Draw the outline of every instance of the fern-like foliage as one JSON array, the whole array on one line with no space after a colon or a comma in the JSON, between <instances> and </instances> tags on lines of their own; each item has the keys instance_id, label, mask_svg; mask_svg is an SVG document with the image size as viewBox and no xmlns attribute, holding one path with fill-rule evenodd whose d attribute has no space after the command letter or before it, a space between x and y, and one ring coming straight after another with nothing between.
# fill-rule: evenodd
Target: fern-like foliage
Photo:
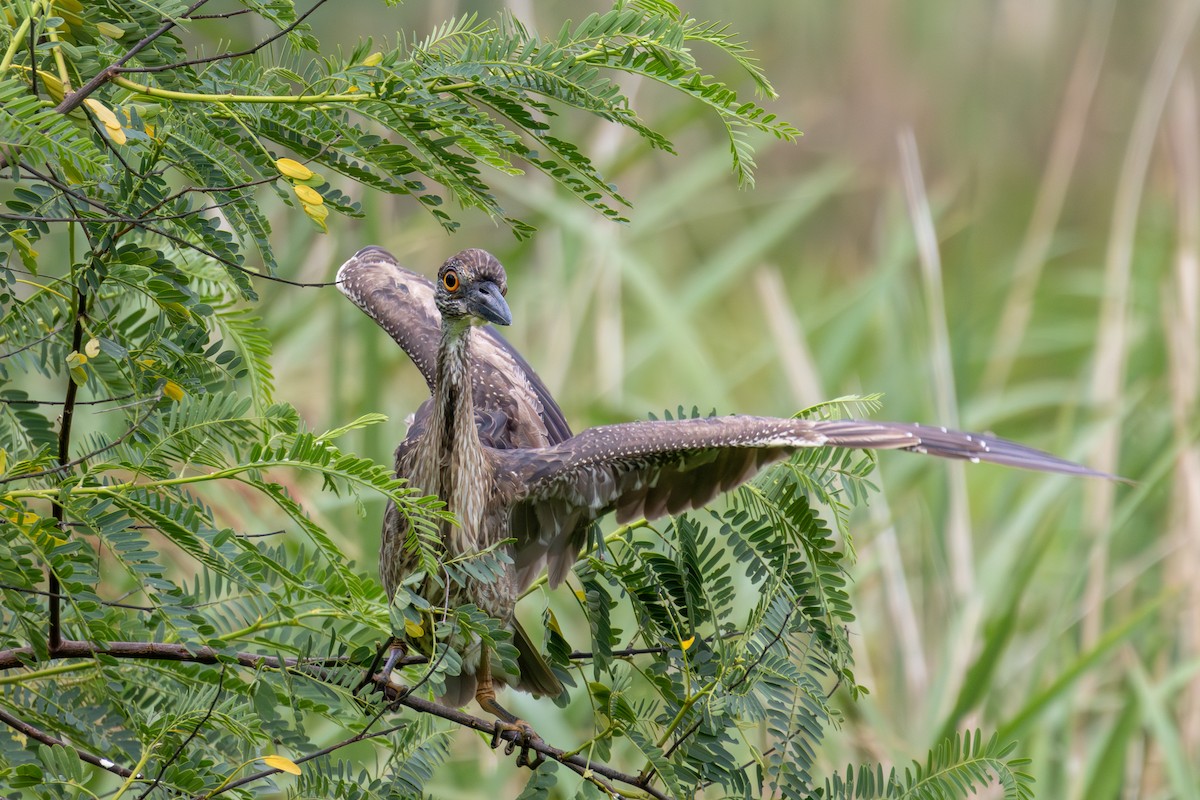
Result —
<instances>
[{"instance_id":1,"label":"fern-like foliage","mask_svg":"<svg viewBox=\"0 0 1200 800\"><path fill-rule=\"evenodd\" d=\"M274 385L272 339L252 304L279 278L272 230L261 201L272 193L322 230L362 213L351 195L364 188L406 197L451 230L469 210L483 211L525 236L533 230L502 206L493 183L536 171L605 218L624 220L630 202L563 130L562 115L588 114L631 130L653 148L671 152L673 144L636 110L619 83L630 74L661 85L708 110L727 133L734 174L752 181L751 132L791 139L798 132L718 78L698 53L733 67L759 98L774 94L746 47L725 25L695 20L666 0L627 0L540 37L511 16L458 18L379 50L366 40L345 56L324 56L307 14L286 0L246 0L236 16L223 7L210 21L273 31L245 53L192 54L179 34L204 4L129 0L26 0L5 4L0 27L0 522L0 785L31 796L251 796L274 787L297 797L419 797L452 750L454 725L489 726L432 704L473 646L486 645L502 671L519 671L512 630L474 606L428 600L462 583L495 581L508 557L503 546L456 561L442 558L442 532L453 522L439 502L396 479L391 468L346 450L346 434L381 423L377 413L317 433ZM845 629L854 619L845 585L849 510L862 499L869 459L820 451L778 468L740 492L728 507L601 535L576 570L583 627L565 632L551 609L544 609L546 649L567 690L556 702L590 706L592 730L582 748L534 771L522 797L556 797L568 769L584 777L584 797L623 783L678 798L708 790L730 796L944 796L996 781L1011 798L1029 796L1022 763L996 741L955 739L900 776L866 768L822 781L817 752L838 714L830 698L837 686L857 691ZM405 518L422 567L388 605L379 584L343 554L352 535L313 513L312 495L333 493L361 511L365 497L384 498ZM400 631L423 646L400 665L404 711L359 686L383 643ZM245 530L246 505L279 522L272 531Z\"/></svg>"}]
</instances>

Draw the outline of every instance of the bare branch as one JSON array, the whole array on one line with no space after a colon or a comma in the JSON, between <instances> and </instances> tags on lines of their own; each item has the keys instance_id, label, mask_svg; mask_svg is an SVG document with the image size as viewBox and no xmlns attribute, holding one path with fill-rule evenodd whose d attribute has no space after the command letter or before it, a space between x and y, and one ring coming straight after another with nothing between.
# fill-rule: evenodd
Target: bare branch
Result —
<instances>
[{"instance_id":1,"label":"bare branch","mask_svg":"<svg viewBox=\"0 0 1200 800\"><path fill-rule=\"evenodd\" d=\"M66 326L66 322L50 331L43 336L10 352L6 353L0 354L0 360L12 357L26 350L30 349L60 333ZM5 401L8 402L16 402L14 401Z\"/></svg>"},{"instance_id":2,"label":"bare branch","mask_svg":"<svg viewBox=\"0 0 1200 800\"><path fill-rule=\"evenodd\" d=\"M73 746L62 740L50 735L10 714L6 710L0 709L0 721L6 724L27 737L50 746L61 746L72 750L80 760L106 770L124 778L128 778L134 776L132 771L109 760L101 758L89 752Z\"/></svg>"},{"instance_id":3,"label":"bare branch","mask_svg":"<svg viewBox=\"0 0 1200 800\"><path fill-rule=\"evenodd\" d=\"M55 109L60 113L67 114L80 105L89 96L114 75L122 66L164 34L173 28L178 23L173 19L167 19L159 27L137 43L118 60L98 73L78 90L67 95ZM209 0L197 0L182 13L181 18L187 18L196 10L206 4Z\"/></svg>"},{"instance_id":4,"label":"bare branch","mask_svg":"<svg viewBox=\"0 0 1200 800\"><path fill-rule=\"evenodd\" d=\"M154 413L158 399L161 397L161 391L157 397L145 399L149 405L145 413L132 424L119 436L111 442L79 457L68 461L63 461L63 452L65 448L60 446L60 465L34 472L15 475L0 478L0 485L19 480L26 480L64 472L88 460L121 444L136 432L149 418ZM73 396L68 393L68 402L64 404L63 423L63 428L69 431L67 407L74 408ZM61 526L64 521L55 514ZM75 388L75 383L71 380L70 385Z\"/></svg>"},{"instance_id":5,"label":"bare branch","mask_svg":"<svg viewBox=\"0 0 1200 800\"><path fill-rule=\"evenodd\" d=\"M209 664L222 663L230 659L207 646L190 650L184 645L153 642L111 642L103 645L68 640L51 649L51 659L92 658L101 654L117 658L180 661ZM599 776L597 784L611 791L610 781L631 786L658 800L670 800L666 795L648 785L648 779L631 775L553 746L536 737L527 743L529 749L560 763L589 780ZM420 713L429 714L479 732L493 734L497 731L495 723L407 693L391 684L376 680L376 684L393 706L404 706ZM339 658L323 659L281 658L250 653L237 653L233 658L241 666L253 669L263 668L297 670L317 680L330 680L325 668L348 665L348 660ZM27 666L36 657L31 646L0 651L0 670ZM399 726L370 735L370 725L349 739L304 757L301 761L317 757L362 739L385 734L403 726ZM519 731L501 730L498 739L521 746L521 735ZM402 658L400 664L424 663L426 658L420 656ZM222 791L246 784L247 777L225 786ZM247 778L256 780L274 773L273 769Z\"/></svg>"},{"instance_id":6,"label":"bare branch","mask_svg":"<svg viewBox=\"0 0 1200 800\"><path fill-rule=\"evenodd\" d=\"M202 718L197 723L187 738L180 742L172 754L161 766L155 778L147 788L139 795L137 800L144 800L159 784L168 767L181 756L187 746L199 733L202 728L212 716L223 690L226 668L223 663L222 666L214 696Z\"/></svg>"},{"instance_id":7,"label":"bare branch","mask_svg":"<svg viewBox=\"0 0 1200 800\"><path fill-rule=\"evenodd\" d=\"M10 399L0 398L0 404L13 405L36 405L59 406L64 404L64 401L33 399ZM84 401L76 400L75 406L90 405L96 405L114 402L118 402L129 399L135 396L135 392L113 397Z\"/></svg>"},{"instance_id":8,"label":"bare branch","mask_svg":"<svg viewBox=\"0 0 1200 800\"><path fill-rule=\"evenodd\" d=\"M153 73L166 71L252 55L277 40L290 33L305 21L304 20L324 4L328 0L318 0L313 6L301 15L292 23L248 49L234 52L227 52L212 56L195 58L164 65L136 67L121 67L114 71L118 73ZM205 18L215 18L221 15L212 15Z\"/></svg>"}]
</instances>

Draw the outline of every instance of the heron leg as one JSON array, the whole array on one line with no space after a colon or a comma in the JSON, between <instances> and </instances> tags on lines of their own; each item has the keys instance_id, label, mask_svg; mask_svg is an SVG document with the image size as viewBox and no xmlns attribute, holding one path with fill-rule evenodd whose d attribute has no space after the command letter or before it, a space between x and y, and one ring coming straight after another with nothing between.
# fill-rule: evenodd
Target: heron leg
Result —
<instances>
[{"instance_id":1,"label":"heron leg","mask_svg":"<svg viewBox=\"0 0 1200 800\"><path fill-rule=\"evenodd\" d=\"M408 646L404 641L396 637L392 637L381 645L359 683L353 688L352 695L356 695L363 688L373 683L381 684L381 688L390 682L391 674L396 664L408 651ZM387 659L379 673L375 673L375 667L379 665L385 651L387 652ZM397 686L398 690L402 693L407 690L403 687Z\"/></svg>"},{"instance_id":2,"label":"heron leg","mask_svg":"<svg viewBox=\"0 0 1200 800\"><path fill-rule=\"evenodd\" d=\"M540 752L533 750L534 758L530 759L533 741L542 741L530 725L499 704L496 698L493 678L490 666L490 655L486 644L481 644L480 658L477 674L476 700L482 709L497 717L493 730L491 745L493 749L499 746L504 731L516 731L519 737L509 741L505 749L505 754L510 755L519 743L520 749L516 762L518 766L528 766L531 770L537 768L545 759Z\"/></svg>"},{"instance_id":3,"label":"heron leg","mask_svg":"<svg viewBox=\"0 0 1200 800\"><path fill-rule=\"evenodd\" d=\"M408 647L407 643L400 639L394 637L389 644L389 651L388 656L380 672L380 676L384 682L390 681L391 674L397 662L406 655L408 651Z\"/></svg>"}]
</instances>

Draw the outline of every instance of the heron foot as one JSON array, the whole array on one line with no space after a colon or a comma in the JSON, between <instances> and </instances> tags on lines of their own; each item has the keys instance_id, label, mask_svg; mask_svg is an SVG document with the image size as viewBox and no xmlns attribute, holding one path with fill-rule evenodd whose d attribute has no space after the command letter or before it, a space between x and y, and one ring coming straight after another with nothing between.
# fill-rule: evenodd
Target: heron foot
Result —
<instances>
[{"instance_id":1,"label":"heron foot","mask_svg":"<svg viewBox=\"0 0 1200 800\"><path fill-rule=\"evenodd\" d=\"M516 761L516 766L527 766L534 771L545 759L541 752L534 748L534 743L545 743L529 724L506 709L497 702L491 682L487 681L476 693L476 699L481 708L497 717L493 727L491 746L494 749L498 747L505 732L514 731L518 734L515 738L507 740L505 755L511 755L515 749L520 748Z\"/></svg>"},{"instance_id":2,"label":"heron foot","mask_svg":"<svg viewBox=\"0 0 1200 800\"><path fill-rule=\"evenodd\" d=\"M362 689L370 684L385 685L391 683L391 674L397 662L408 653L408 645L402 640L393 638L380 647L363 677L351 693L355 696ZM387 659L379 672L375 674L375 668L379 663L385 651L387 652ZM397 684L392 684L398 688L404 690Z\"/></svg>"},{"instance_id":3,"label":"heron foot","mask_svg":"<svg viewBox=\"0 0 1200 800\"><path fill-rule=\"evenodd\" d=\"M522 720L516 719L510 723L497 719L494 723L491 744L492 749L497 748L503 739L503 734L508 731L514 731L518 734L515 738L508 740L504 751L506 755L510 755L519 747L516 763L517 767L526 766L535 771L545 760L544 755L533 746L536 742L545 742L536 733L529 724Z\"/></svg>"}]
</instances>

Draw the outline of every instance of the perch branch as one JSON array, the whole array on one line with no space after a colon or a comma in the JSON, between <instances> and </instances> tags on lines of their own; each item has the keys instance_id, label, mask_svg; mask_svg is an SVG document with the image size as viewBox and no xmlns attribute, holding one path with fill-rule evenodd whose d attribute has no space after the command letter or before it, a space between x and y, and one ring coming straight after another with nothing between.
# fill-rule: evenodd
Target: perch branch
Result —
<instances>
[{"instance_id":1,"label":"perch branch","mask_svg":"<svg viewBox=\"0 0 1200 800\"><path fill-rule=\"evenodd\" d=\"M100 645L85 641L63 640L49 652L52 659L89 658L104 655L116 658L179 661L209 664L222 663L222 654L213 648L203 647L191 649L183 645L153 642L112 642ZM593 780L607 791L612 789L608 781L624 784L657 800L670 800L664 793L647 785L648 781L568 752L536 738L528 743L530 749L567 767L588 780ZM393 706L402 706L452 722L462 727L488 734L495 733L495 723L423 698L401 693L395 686L381 681L375 682ZM318 680L329 680L325 667L347 665L346 659L310 659L284 658L239 652L232 657L241 666L256 670L260 668L303 670L305 674ZM31 646L0 651L0 670L28 666L36 657ZM306 760L380 733L369 734L369 726L355 736L301 760ZM501 731L500 739L520 746L520 733L516 731ZM423 663L426 659L420 656L401 659L401 664ZM82 759L100 766L100 759L90 760L79 750ZM271 773L267 772L249 777L257 779ZM227 788L244 784L245 778Z\"/></svg>"}]
</instances>

